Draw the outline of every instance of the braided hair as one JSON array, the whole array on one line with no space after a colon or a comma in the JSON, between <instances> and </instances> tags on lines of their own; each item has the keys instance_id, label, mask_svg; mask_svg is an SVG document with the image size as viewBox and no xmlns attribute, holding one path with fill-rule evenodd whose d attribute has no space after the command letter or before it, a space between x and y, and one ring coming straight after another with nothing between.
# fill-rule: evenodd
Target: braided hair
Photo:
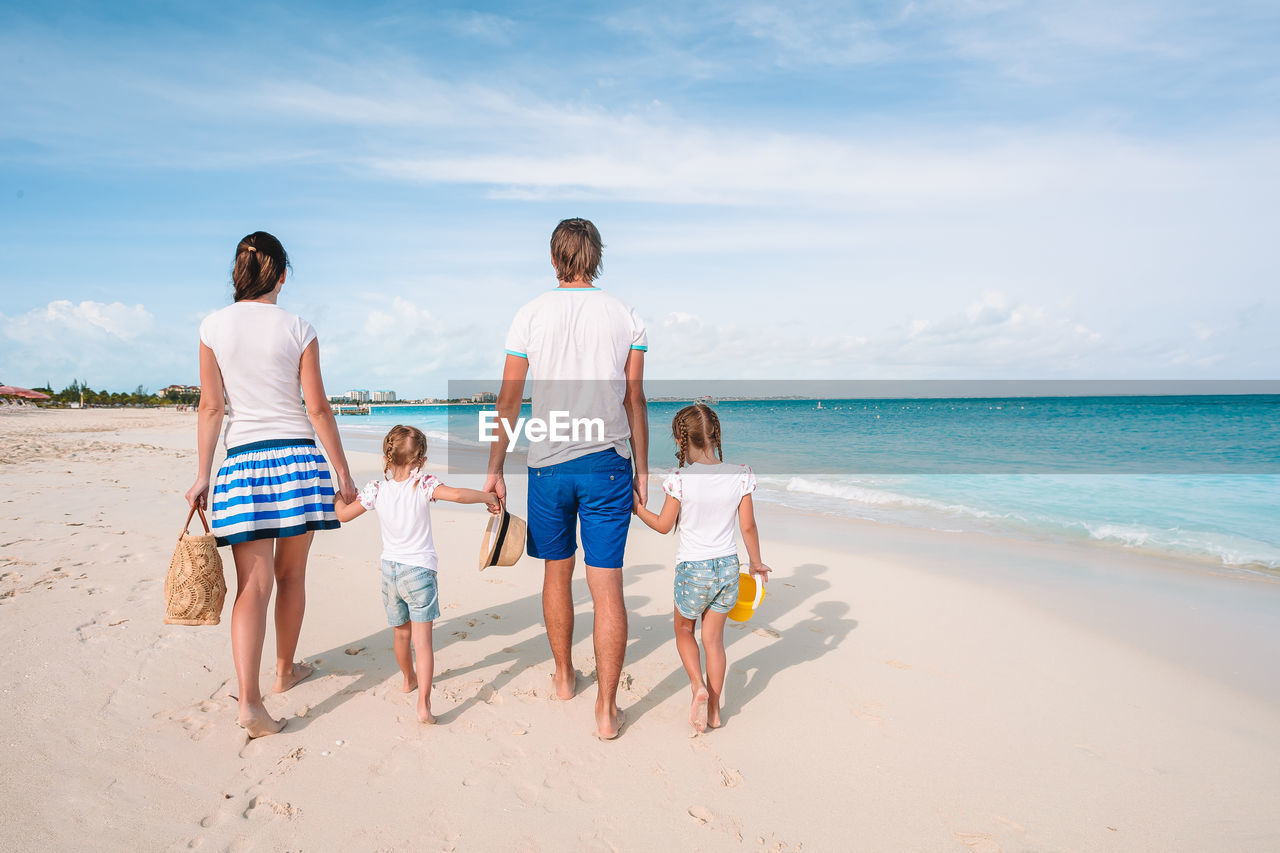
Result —
<instances>
[{"instance_id":1,"label":"braided hair","mask_svg":"<svg viewBox=\"0 0 1280 853\"><path fill-rule=\"evenodd\" d=\"M384 460L384 476L390 477L390 468L408 466L411 470L421 468L426 459L427 443L425 435L416 426L396 425L385 436L382 445Z\"/></svg>"},{"instance_id":2,"label":"braided hair","mask_svg":"<svg viewBox=\"0 0 1280 853\"><path fill-rule=\"evenodd\" d=\"M710 450L723 463L720 422L714 410L703 403L695 403L679 410L674 417L672 423L672 430L677 449L676 455L679 467L683 467L688 463L691 447Z\"/></svg>"}]
</instances>

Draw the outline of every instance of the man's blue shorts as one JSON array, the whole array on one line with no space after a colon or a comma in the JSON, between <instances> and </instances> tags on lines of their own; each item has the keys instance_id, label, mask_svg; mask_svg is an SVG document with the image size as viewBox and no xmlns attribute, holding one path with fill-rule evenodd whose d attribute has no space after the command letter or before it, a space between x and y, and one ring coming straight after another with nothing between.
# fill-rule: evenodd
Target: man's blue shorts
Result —
<instances>
[{"instance_id":1,"label":"man's blue shorts","mask_svg":"<svg viewBox=\"0 0 1280 853\"><path fill-rule=\"evenodd\" d=\"M532 557L547 560L567 559L576 553L575 522L580 522L585 564L599 568L622 568L625 547L633 504L631 462L611 448L558 464L529 469L527 536L527 553Z\"/></svg>"}]
</instances>

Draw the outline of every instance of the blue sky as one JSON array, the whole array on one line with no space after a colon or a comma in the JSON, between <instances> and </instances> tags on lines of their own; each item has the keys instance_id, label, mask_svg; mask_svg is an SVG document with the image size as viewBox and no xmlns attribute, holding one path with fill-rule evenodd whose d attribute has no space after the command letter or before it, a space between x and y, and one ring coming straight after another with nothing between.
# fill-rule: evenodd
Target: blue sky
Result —
<instances>
[{"instance_id":1,"label":"blue sky","mask_svg":"<svg viewBox=\"0 0 1280 853\"><path fill-rule=\"evenodd\" d=\"M517 306L552 284L546 241L559 218L592 217L606 240L604 285L635 304L651 329L650 375L667 378L1276 378L1280 213L1280 9L1273 3L1108 2L720 3L679 4L363 4L4 4L0 19L0 382L64 386L74 377L117 390L195 381L198 319L230 300L229 267L236 240L259 228L278 234L295 262L281 302L317 325L328 388L387 387L406 395L442 394L448 380L493 375L500 369L504 329Z\"/></svg>"}]
</instances>

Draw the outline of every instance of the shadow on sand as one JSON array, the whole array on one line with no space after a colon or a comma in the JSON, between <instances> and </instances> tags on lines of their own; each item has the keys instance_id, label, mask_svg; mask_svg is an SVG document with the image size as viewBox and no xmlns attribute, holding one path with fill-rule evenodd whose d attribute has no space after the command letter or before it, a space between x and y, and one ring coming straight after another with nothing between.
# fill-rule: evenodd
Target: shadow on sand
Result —
<instances>
[{"instance_id":1,"label":"shadow on sand","mask_svg":"<svg viewBox=\"0 0 1280 853\"><path fill-rule=\"evenodd\" d=\"M801 564L789 575L776 574L769 583L766 601L751 621L743 623L727 622L725 640L728 663L722 719L726 719L760 694L773 676L779 672L818 658L838 647L858 624L857 620L845 618L850 608L846 602L820 598L832 585L821 576L830 569L821 564ZM628 645L627 661L633 665L664 644L674 644L672 615L633 618L632 636L636 635L635 624L640 626L640 636ZM628 708L633 722L678 692L689 690L689 680L681 665L649 690L644 697ZM747 632L763 633L777 640L737 661L732 649ZM784 631L775 630L771 625L816 598L809 616ZM652 630L644 631L645 625L651 625Z\"/></svg>"}]
</instances>

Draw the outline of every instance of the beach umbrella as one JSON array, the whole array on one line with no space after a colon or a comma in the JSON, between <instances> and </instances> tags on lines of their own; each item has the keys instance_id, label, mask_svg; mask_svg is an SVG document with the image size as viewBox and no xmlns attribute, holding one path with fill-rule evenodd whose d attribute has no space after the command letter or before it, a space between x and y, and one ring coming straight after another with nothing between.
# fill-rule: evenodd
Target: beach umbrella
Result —
<instances>
[{"instance_id":1,"label":"beach umbrella","mask_svg":"<svg viewBox=\"0 0 1280 853\"><path fill-rule=\"evenodd\" d=\"M21 388L15 386L3 385L0 388L0 396L13 396L35 400L47 400L51 399L50 395L29 389Z\"/></svg>"}]
</instances>

